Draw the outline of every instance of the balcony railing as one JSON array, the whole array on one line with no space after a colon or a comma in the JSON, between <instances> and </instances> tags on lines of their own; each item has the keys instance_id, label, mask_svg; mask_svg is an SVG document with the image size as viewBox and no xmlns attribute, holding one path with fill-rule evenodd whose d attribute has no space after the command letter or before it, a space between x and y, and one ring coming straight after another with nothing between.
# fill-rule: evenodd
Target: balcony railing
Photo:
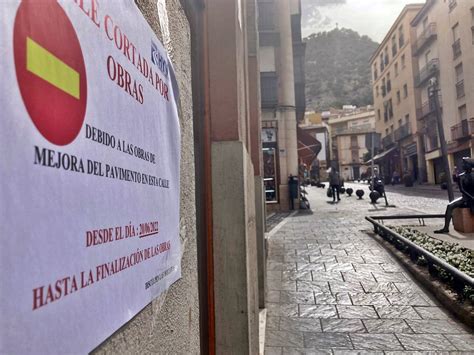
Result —
<instances>
[{"instance_id":1,"label":"balcony railing","mask_svg":"<svg viewBox=\"0 0 474 355\"><path fill-rule=\"evenodd\" d=\"M465 138L470 137L471 132L470 129L469 121L467 119L463 119L461 122L451 127L451 132L452 140L459 140Z\"/></svg>"},{"instance_id":2,"label":"balcony railing","mask_svg":"<svg viewBox=\"0 0 474 355\"><path fill-rule=\"evenodd\" d=\"M411 126L407 123L398 128L394 133L395 141L399 141L411 135Z\"/></svg>"},{"instance_id":3,"label":"balcony railing","mask_svg":"<svg viewBox=\"0 0 474 355\"><path fill-rule=\"evenodd\" d=\"M388 148L394 144L393 136L394 135L390 134L388 135L382 139L382 144L385 149Z\"/></svg>"},{"instance_id":4,"label":"balcony railing","mask_svg":"<svg viewBox=\"0 0 474 355\"><path fill-rule=\"evenodd\" d=\"M453 50L453 59L455 59L459 57L462 53L461 49L461 45L460 38L454 42L452 46Z\"/></svg>"},{"instance_id":5,"label":"balcony railing","mask_svg":"<svg viewBox=\"0 0 474 355\"><path fill-rule=\"evenodd\" d=\"M460 80L456 85L456 89L457 97L458 99L464 97L465 95L464 80Z\"/></svg>"},{"instance_id":6,"label":"balcony railing","mask_svg":"<svg viewBox=\"0 0 474 355\"><path fill-rule=\"evenodd\" d=\"M417 39L412 48L414 55L418 55L425 47L427 45L433 40L437 38L437 28L436 23L430 23L426 28L417 38Z\"/></svg>"},{"instance_id":7,"label":"balcony railing","mask_svg":"<svg viewBox=\"0 0 474 355\"><path fill-rule=\"evenodd\" d=\"M420 120L436 112L436 107L435 103L433 99L429 99L423 103L421 107L417 108L417 119ZM438 96L438 101L441 108L442 103L441 100L441 95Z\"/></svg>"},{"instance_id":8,"label":"balcony railing","mask_svg":"<svg viewBox=\"0 0 474 355\"><path fill-rule=\"evenodd\" d=\"M439 70L439 60L440 59L436 58L431 60L421 69L420 69L419 73L415 75L415 86L418 87L420 86L432 77L438 74Z\"/></svg>"}]
</instances>

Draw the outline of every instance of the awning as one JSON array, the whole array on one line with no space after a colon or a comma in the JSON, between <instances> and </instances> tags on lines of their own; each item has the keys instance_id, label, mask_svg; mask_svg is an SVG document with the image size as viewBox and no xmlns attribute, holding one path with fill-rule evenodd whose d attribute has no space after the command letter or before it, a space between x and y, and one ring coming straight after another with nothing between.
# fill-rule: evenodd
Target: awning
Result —
<instances>
[{"instance_id":1,"label":"awning","mask_svg":"<svg viewBox=\"0 0 474 355\"><path fill-rule=\"evenodd\" d=\"M369 161L365 163L368 164L372 162L372 159L375 163L376 162L380 160L398 148L395 146L375 156L374 157L374 158L369 160Z\"/></svg>"},{"instance_id":2,"label":"awning","mask_svg":"<svg viewBox=\"0 0 474 355\"><path fill-rule=\"evenodd\" d=\"M322 146L320 142L313 136L307 132L306 132L299 127L297 127L298 151L298 158L303 162L309 167L317 157L317 156L321 150Z\"/></svg>"}]
</instances>

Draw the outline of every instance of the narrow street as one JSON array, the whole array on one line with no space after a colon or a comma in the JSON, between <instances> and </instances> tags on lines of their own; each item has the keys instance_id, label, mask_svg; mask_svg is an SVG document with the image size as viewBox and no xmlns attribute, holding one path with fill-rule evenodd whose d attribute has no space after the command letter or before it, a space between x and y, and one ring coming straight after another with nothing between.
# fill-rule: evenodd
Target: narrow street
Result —
<instances>
[{"instance_id":1,"label":"narrow street","mask_svg":"<svg viewBox=\"0 0 474 355\"><path fill-rule=\"evenodd\" d=\"M288 218L269 233L268 245L269 251L267 269L268 282L267 303L267 321L265 347L265 354L379 354L406 353L423 351L471 353L474 348L474 336L449 314L424 290L419 287L413 280L368 232L371 226L364 220L364 216L374 213L374 207L369 204L367 184L363 201L354 196L341 195L339 204L331 204L326 196L326 190L313 187L308 188L312 212L303 212ZM409 196L403 193L403 188L393 187L389 193L389 202L395 204L396 208L382 209L383 203L379 203L377 214L388 213L392 214L419 211L440 213L445 209L446 199L441 195L431 198L419 196ZM361 188L360 184L353 184L352 188Z\"/></svg>"}]
</instances>

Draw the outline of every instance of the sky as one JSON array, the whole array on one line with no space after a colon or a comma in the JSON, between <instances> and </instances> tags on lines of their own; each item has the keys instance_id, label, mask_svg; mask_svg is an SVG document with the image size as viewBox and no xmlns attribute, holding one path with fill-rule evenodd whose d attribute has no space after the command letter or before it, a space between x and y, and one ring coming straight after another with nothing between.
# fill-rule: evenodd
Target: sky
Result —
<instances>
[{"instance_id":1,"label":"sky","mask_svg":"<svg viewBox=\"0 0 474 355\"><path fill-rule=\"evenodd\" d=\"M330 30L336 27L353 29L363 35L367 35L375 41L380 43L405 5L411 3L424 3L424 0L318 0L302 0L303 34L303 38L313 33Z\"/></svg>"}]
</instances>

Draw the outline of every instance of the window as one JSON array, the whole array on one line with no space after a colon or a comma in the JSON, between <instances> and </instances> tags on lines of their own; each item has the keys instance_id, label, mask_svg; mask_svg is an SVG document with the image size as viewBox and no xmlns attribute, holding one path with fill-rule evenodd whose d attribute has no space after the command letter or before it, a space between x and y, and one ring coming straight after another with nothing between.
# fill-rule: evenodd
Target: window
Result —
<instances>
[{"instance_id":1,"label":"window","mask_svg":"<svg viewBox=\"0 0 474 355\"><path fill-rule=\"evenodd\" d=\"M474 44L474 24L471 28L472 42L473 46Z\"/></svg>"},{"instance_id":2,"label":"window","mask_svg":"<svg viewBox=\"0 0 474 355\"><path fill-rule=\"evenodd\" d=\"M275 7L273 3L269 2L258 2L258 27L260 31L271 31L275 30L277 21L275 15Z\"/></svg>"},{"instance_id":3,"label":"window","mask_svg":"<svg viewBox=\"0 0 474 355\"><path fill-rule=\"evenodd\" d=\"M388 136L389 132L389 130L387 127L385 130L385 136Z\"/></svg>"},{"instance_id":4,"label":"window","mask_svg":"<svg viewBox=\"0 0 474 355\"><path fill-rule=\"evenodd\" d=\"M452 27L453 45L452 43L453 53L453 57L454 59L458 58L461 54L461 45L460 40L459 25L458 23Z\"/></svg>"},{"instance_id":5,"label":"window","mask_svg":"<svg viewBox=\"0 0 474 355\"><path fill-rule=\"evenodd\" d=\"M276 104L277 104L278 100L278 78L275 72L261 72L260 75L261 83L260 81L261 87L261 99L262 107L271 107Z\"/></svg>"},{"instance_id":6,"label":"window","mask_svg":"<svg viewBox=\"0 0 474 355\"><path fill-rule=\"evenodd\" d=\"M404 39L403 26L400 26L399 31L399 48L402 48L404 44Z\"/></svg>"},{"instance_id":7,"label":"window","mask_svg":"<svg viewBox=\"0 0 474 355\"><path fill-rule=\"evenodd\" d=\"M377 111L377 119L380 120L381 118L381 112L379 108Z\"/></svg>"},{"instance_id":8,"label":"window","mask_svg":"<svg viewBox=\"0 0 474 355\"><path fill-rule=\"evenodd\" d=\"M376 97L380 96L379 95L379 86L376 86L376 91L375 89L376 93Z\"/></svg>"},{"instance_id":9,"label":"window","mask_svg":"<svg viewBox=\"0 0 474 355\"><path fill-rule=\"evenodd\" d=\"M467 112L466 105L464 105L458 108L458 109L460 121L467 120Z\"/></svg>"},{"instance_id":10,"label":"window","mask_svg":"<svg viewBox=\"0 0 474 355\"><path fill-rule=\"evenodd\" d=\"M401 62L402 68L405 68L405 55L402 55L401 58Z\"/></svg>"},{"instance_id":11,"label":"window","mask_svg":"<svg viewBox=\"0 0 474 355\"><path fill-rule=\"evenodd\" d=\"M398 122L398 126L401 127L402 125L402 119L399 119Z\"/></svg>"},{"instance_id":12,"label":"window","mask_svg":"<svg viewBox=\"0 0 474 355\"><path fill-rule=\"evenodd\" d=\"M409 122L409 114L406 114L405 117L405 123L408 124Z\"/></svg>"},{"instance_id":13,"label":"window","mask_svg":"<svg viewBox=\"0 0 474 355\"><path fill-rule=\"evenodd\" d=\"M461 62L460 64L455 67L456 81L457 82L458 82L463 79L463 66Z\"/></svg>"},{"instance_id":14,"label":"window","mask_svg":"<svg viewBox=\"0 0 474 355\"><path fill-rule=\"evenodd\" d=\"M459 30L459 23L455 24L452 28L453 40L453 42L457 41L460 37Z\"/></svg>"},{"instance_id":15,"label":"window","mask_svg":"<svg viewBox=\"0 0 474 355\"><path fill-rule=\"evenodd\" d=\"M401 100L400 92L398 89L396 96L397 94L397 104L400 104Z\"/></svg>"},{"instance_id":16,"label":"window","mask_svg":"<svg viewBox=\"0 0 474 355\"><path fill-rule=\"evenodd\" d=\"M392 99L389 100L388 109L388 114L390 119L393 118L393 108Z\"/></svg>"},{"instance_id":17,"label":"window","mask_svg":"<svg viewBox=\"0 0 474 355\"><path fill-rule=\"evenodd\" d=\"M387 92L390 92L391 90L391 83L390 76L390 72L388 72L387 75Z\"/></svg>"},{"instance_id":18,"label":"window","mask_svg":"<svg viewBox=\"0 0 474 355\"><path fill-rule=\"evenodd\" d=\"M422 21L423 31L427 28L428 24L428 18L426 18L428 17L424 18L423 23Z\"/></svg>"},{"instance_id":19,"label":"window","mask_svg":"<svg viewBox=\"0 0 474 355\"><path fill-rule=\"evenodd\" d=\"M374 67L374 75L373 73L374 77L374 80L377 80L378 74L377 69L377 65L375 62Z\"/></svg>"},{"instance_id":20,"label":"window","mask_svg":"<svg viewBox=\"0 0 474 355\"><path fill-rule=\"evenodd\" d=\"M403 86L404 98L407 98L408 96L408 91L407 84L406 84Z\"/></svg>"},{"instance_id":21,"label":"window","mask_svg":"<svg viewBox=\"0 0 474 355\"><path fill-rule=\"evenodd\" d=\"M385 50L385 54L384 61L385 65L388 65L389 63L389 58L388 47L386 47Z\"/></svg>"},{"instance_id":22,"label":"window","mask_svg":"<svg viewBox=\"0 0 474 355\"><path fill-rule=\"evenodd\" d=\"M391 40L392 42L392 56L395 57L397 53L397 48L396 35L393 35Z\"/></svg>"},{"instance_id":23,"label":"window","mask_svg":"<svg viewBox=\"0 0 474 355\"><path fill-rule=\"evenodd\" d=\"M395 76L398 76L399 71L398 68L398 63L396 63L394 64Z\"/></svg>"},{"instance_id":24,"label":"window","mask_svg":"<svg viewBox=\"0 0 474 355\"><path fill-rule=\"evenodd\" d=\"M380 69L381 73L383 72L384 68L384 60L383 53L381 53L380 56Z\"/></svg>"}]
</instances>

